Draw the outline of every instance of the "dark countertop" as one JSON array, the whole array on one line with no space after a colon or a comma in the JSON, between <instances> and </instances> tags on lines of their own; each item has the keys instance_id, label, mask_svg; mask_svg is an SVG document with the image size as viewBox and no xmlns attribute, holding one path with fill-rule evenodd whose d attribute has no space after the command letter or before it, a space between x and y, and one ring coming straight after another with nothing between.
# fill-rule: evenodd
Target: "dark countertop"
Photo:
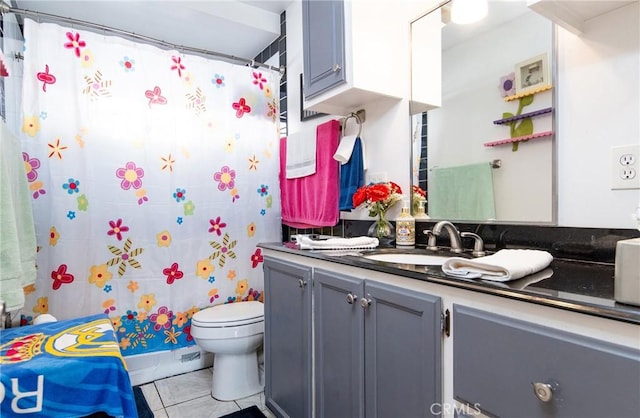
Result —
<instances>
[{"instance_id":1,"label":"dark countertop","mask_svg":"<svg viewBox=\"0 0 640 418\"><path fill-rule=\"evenodd\" d=\"M614 299L614 265L605 263L596 263L555 258L549 267L553 273L551 277L532 283L533 275L504 283L480 280L452 278L444 274L439 266L421 266L389 263L370 260L357 255L369 250L359 250L346 252L322 250L300 250L287 247L280 243L261 243L258 247L297 255L396 275L493 295L582 313L634 324L640 325L640 307L618 303Z\"/></svg>"}]
</instances>

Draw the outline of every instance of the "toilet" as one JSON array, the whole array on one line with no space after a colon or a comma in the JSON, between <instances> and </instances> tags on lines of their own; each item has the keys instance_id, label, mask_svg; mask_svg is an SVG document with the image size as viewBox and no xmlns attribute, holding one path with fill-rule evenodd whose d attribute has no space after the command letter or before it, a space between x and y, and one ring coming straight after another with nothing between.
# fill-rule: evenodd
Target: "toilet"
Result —
<instances>
[{"instance_id":1,"label":"toilet","mask_svg":"<svg viewBox=\"0 0 640 418\"><path fill-rule=\"evenodd\" d=\"M264 305L257 301L247 301L218 305L204 309L194 314L191 325L191 333L197 345L203 350L214 354L213 375L211 393L214 398L225 401L230 401L253 395L262 391L264 386L260 383L258 361L258 349L262 346L264 331Z\"/></svg>"}]
</instances>

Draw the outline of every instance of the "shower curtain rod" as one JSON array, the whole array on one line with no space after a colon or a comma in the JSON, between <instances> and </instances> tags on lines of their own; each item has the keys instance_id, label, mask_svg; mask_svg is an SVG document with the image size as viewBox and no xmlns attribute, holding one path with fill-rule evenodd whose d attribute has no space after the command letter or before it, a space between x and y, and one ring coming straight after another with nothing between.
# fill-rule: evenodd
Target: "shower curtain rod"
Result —
<instances>
[{"instance_id":1,"label":"shower curtain rod","mask_svg":"<svg viewBox=\"0 0 640 418\"><path fill-rule=\"evenodd\" d=\"M72 18L46 13L9 7L7 4L0 0L0 13L11 13L31 17L39 18L41 17L49 19L68 23L123 35L136 39L142 40L172 49L219 57L233 61L241 62L253 67L263 67L278 71L284 75L284 66L276 67L250 59L242 58L231 55L213 51L197 48L178 45L158 39L108 26Z\"/></svg>"}]
</instances>

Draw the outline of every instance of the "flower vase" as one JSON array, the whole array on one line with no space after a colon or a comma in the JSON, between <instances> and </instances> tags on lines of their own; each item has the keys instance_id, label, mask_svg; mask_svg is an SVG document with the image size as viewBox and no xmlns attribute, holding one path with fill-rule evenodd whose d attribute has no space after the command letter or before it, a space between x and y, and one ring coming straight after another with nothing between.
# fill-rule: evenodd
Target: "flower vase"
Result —
<instances>
[{"instance_id":1,"label":"flower vase","mask_svg":"<svg viewBox=\"0 0 640 418\"><path fill-rule=\"evenodd\" d=\"M395 231L393 225L386 219L384 211L378 214L378 218L370 227L367 234L368 236L378 238L381 247L393 247L393 241L395 238Z\"/></svg>"}]
</instances>

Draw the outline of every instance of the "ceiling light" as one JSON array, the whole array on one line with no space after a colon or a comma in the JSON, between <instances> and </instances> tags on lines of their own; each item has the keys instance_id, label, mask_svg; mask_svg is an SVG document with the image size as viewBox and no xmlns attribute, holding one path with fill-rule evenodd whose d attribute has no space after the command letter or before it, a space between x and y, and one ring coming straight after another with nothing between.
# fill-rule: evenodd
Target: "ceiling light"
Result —
<instances>
[{"instance_id":1,"label":"ceiling light","mask_svg":"<svg viewBox=\"0 0 640 418\"><path fill-rule=\"evenodd\" d=\"M487 0L453 0L451 7L451 21L458 24L466 24L473 23L485 17L488 11L488 5Z\"/></svg>"}]
</instances>

